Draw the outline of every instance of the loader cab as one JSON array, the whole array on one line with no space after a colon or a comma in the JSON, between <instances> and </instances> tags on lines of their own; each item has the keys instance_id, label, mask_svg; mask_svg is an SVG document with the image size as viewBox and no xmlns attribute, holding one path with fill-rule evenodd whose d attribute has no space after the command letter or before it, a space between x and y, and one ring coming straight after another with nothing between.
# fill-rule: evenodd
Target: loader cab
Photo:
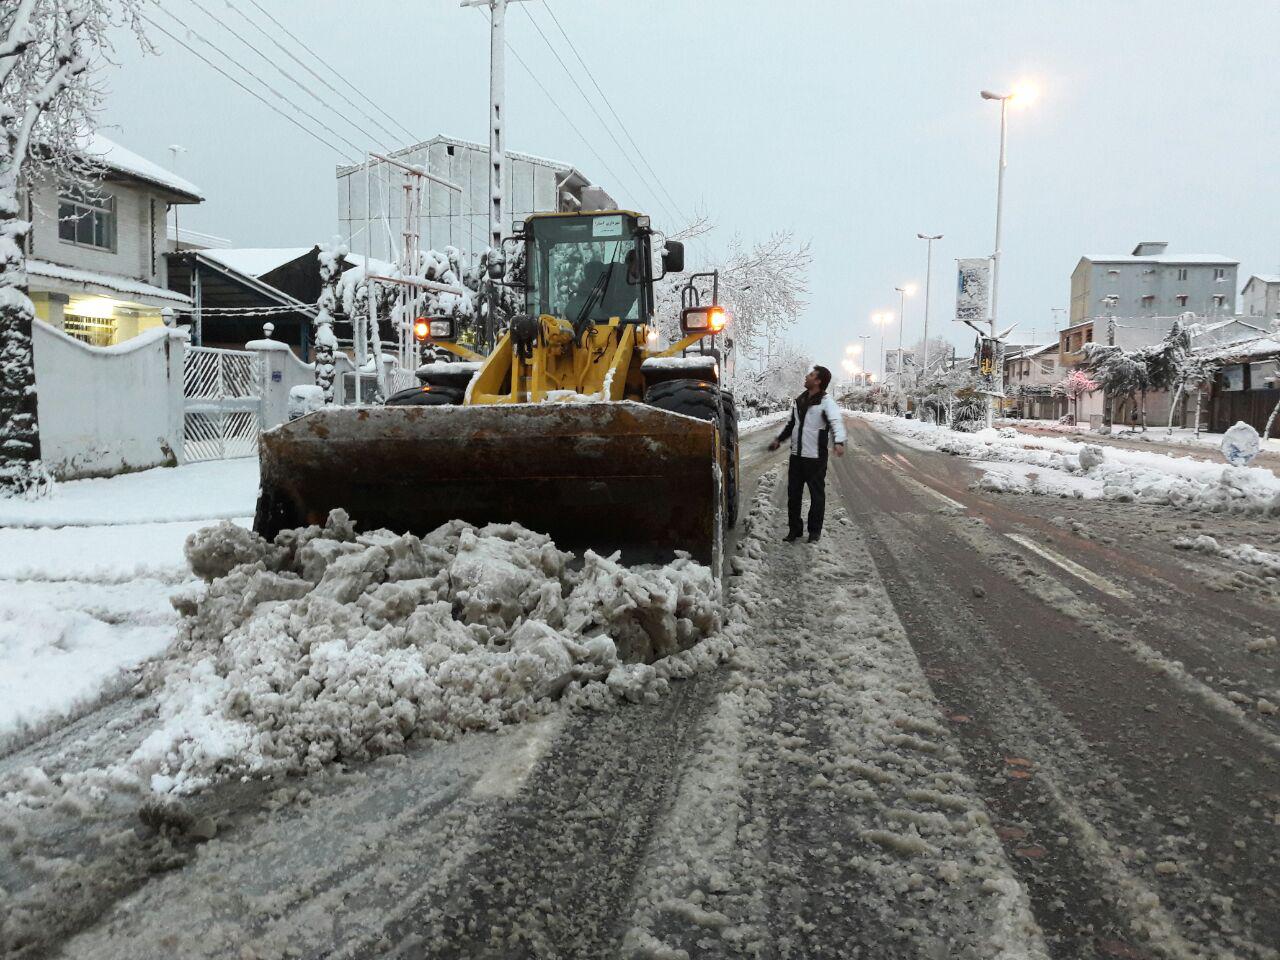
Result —
<instances>
[{"instance_id":1,"label":"loader cab","mask_svg":"<svg viewBox=\"0 0 1280 960\"><path fill-rule=\"evenodd\" d=\"M525 313L533 317L548 315L566 319L579 330L591 323L604 323L617 316L623 323L648 324L654 311L652 285L655 275L648 218L629 211L612 210L565 214L539 214L526 219L516 235L523 240L526 269Z\"/></svg>"}]
</instances>

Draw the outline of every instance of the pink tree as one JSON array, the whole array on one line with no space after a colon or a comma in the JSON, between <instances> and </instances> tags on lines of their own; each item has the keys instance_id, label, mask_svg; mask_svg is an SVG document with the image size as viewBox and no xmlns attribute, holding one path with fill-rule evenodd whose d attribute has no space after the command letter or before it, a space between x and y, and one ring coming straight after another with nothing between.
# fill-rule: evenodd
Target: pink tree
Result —
<instances>
[{"instance_id":1,"label":"pink tree","mask_svg":"<svg viewBox=\"0 0 1280 960\"><path fill-rule=\"evenodd\" d=\"M1100 385L1081 369L1073 369L1063 380L1053 386L1053 394L1067 397L1072 405L1072 420L1078 422L1078 401L1081 396L1096 391Z\"/></svg>"}]
</instances>

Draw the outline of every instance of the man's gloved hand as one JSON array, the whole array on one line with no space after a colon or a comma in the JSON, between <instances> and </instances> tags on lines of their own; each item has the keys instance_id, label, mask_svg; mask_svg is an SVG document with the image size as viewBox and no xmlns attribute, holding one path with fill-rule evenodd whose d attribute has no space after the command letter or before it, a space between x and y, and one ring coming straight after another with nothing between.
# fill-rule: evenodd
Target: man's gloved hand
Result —
<instances>
[{"instance_id":1,"label":"man's gloved hand","mask_svg":"<svg viewBox=\"0 0 1280 960\"><path fill-rule=\"evenodd\" d=\"M776 451L780 446L780 441L775 440L770 443L768 449L771 451Z\"/></svg>"}]
</instances>

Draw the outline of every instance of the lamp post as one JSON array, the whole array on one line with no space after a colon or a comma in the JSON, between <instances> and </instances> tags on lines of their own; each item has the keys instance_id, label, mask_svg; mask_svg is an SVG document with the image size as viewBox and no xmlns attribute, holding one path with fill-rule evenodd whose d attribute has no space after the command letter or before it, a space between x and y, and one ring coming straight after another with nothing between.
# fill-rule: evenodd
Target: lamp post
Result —
<instances>
[{"instance_id":1,"label":"lamp post","mask_svg":"<svg viewBox=\"0 0 1280 960\"><path fill-rule=\"evenodd\" d=\"M943 235L928 235L921 233L917 233L917 238L925 240L927 245L927 258L925 292L924 308L923 353L921 365L922 376L927 371L929 346L928 341L928 333L930 309L932 242L942 239Z\"/></svg>"},{"instance_id":2,"label":"lamp post","mask_svg":"<svg viewBox=\"0 0 1280 960\"><path fill-rule=\"evenodd\" d=\"M989 320L990 336L994 341L996 333L1000 264L1001 260L1002 216L1004 175L1006 166L1007 110L1010 101L1029 102L1034 99L1035 91L1024 83L1008 93L1000 94L985 90L980 92L982 99L1001 103L995 228ZM986 424L989 428L993 425L995 394L990 394L988 398ZM1003 369L997 387L1003 392Z\"/></svg>"},{"instance_id":3,"label":"lamp post","mask_svg":"<svg viewBox=\"0 0 1280 960\"><path fill-rule=\"evenodd\" d=\"M903 286L894 288L900 295L899 332L898 356L895 377L895 406L901 401L903 372L903 336L905 320L905 297L914 295L915 289L914 284L906 284Z\"/></svg>"},{"instance_id":4,"label":"lamp post","mask_svg":"<svg viewBox=\"0 0 1280 960\"><path fill-rule=\"evenodd\" d=\"M885 364L884 333L884 326L892 321L892 314L878 313L873 315L872 320L880 329L880 372L881 382L883 383L886 375Z\"/></svg>"}]
</instances>

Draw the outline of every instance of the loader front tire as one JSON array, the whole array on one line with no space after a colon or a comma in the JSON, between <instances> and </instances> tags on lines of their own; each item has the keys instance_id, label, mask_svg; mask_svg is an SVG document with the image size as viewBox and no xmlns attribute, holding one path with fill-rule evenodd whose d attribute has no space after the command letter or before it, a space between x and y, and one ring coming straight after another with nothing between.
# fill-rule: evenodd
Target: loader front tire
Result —
<instances>
[{"instance_id":1,"label":"loader front tire","mask_svg":"<svg viewBox=\"0 0 1280 960\"><path fill-rule=\"evenodd\" d=\"M424 385L399 391L387 398L385 406L431 406L458 405L462 403L463 394L461 390L451 387Z\"/></svg>"},{"instance_id":2,"label":"loader front tire","mask_svg":"<svg viewBox=\"0 0 1280 960\"><path fill-rule=\"evenodd\" d=\"M725 514L726 527L731 528L736 525L739 506L738 473L738 435L736 409L732 395L720 390L716 384L704 380L680 379L663 381L649 388L644 397L644 402L657 408L718 423L721 440L724 450L726 468L724 472Z\"/></svg>"}]
</instances>

